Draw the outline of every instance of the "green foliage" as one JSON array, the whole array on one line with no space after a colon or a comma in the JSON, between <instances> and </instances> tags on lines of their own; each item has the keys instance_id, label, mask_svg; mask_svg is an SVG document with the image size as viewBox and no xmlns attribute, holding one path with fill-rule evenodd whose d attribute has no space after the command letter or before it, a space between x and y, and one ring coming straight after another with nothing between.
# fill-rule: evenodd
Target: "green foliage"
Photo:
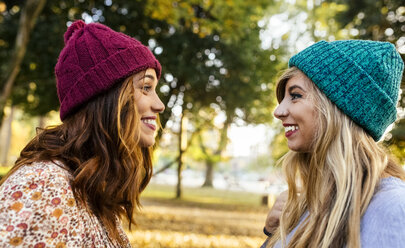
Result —
<instances>
[{"instance_id":1,"label":"green foliage","mask_svg":"<svg viewBox=\"0 0 405 248\"><path fill-rule=\"evenodd\" d=\"M405 164L405 119L401 119L387 136L386 140L384 140L384 145L388 147L388 148L391 152L397 159L400 164Z\"/></svg>"},{"instance_id":2,"label":"green foliage","mask_svg":"<svg viewBox=\"0 0 405 248\"><path fill-rule=\"evenodd\" d=\"M225 190L221 190L209 188L198 188L184 187L184 195L181 200L175 200L180 204L182 203L191 206L195 206L207 204L215 204L217 207L226 208L231 205L239 205L239 207L243 209L243 206L250 207L260 207L260 199L261 195L253 193L243 192L236 192ZM163 185L155 184L150 184L142 194L142 198L153 199L173 199L175 196L174 186Z\"/></svg>"},{"instance_id":3,"label":"green foliage","mask_svg":"<svg viewBox=\"0 0 405 248\"><path fill-rule=\"evenodd\" d=\"M382 41L388 41L394 43L402 54L401 55L402 59L405 60L405 50L404 35L405 27L404 23L405 13L405 9L404 2L400 0L361 0L357 1L341 0L340 2L348 6L347 10L339 14L336 18L341 28L344 28L350 32L353 38L377 40ZM393 154L401 163L405 163L405 126L404 113L402 113L400 121L394 127L387 136L385 143L389 148ZM399 111L405 111L405 95L403 93L399 103ZM400 88L405 89L405 81L403 80Z\"/></svg>"},{"instance_id":4,"label":"green foliage","mask_svg":"<svg viewBox=\"0 0 405 248\"><path fill-rule=\"evenodd\" d=\"M278 161L282 156L284 156L289 150L289 149L287 145L287 140L285 136L285 132L283 127L281 125L281 127L277 129L276 134L271 144L272 149L271 152L271 156L275 164L276 166Z\"/></svg>"},{"instance_id":5,"label":"green foliage","mask_svg":"<svg viewBox=\"0 0 405 248\"><path fill-rule=\"evenodd\" d=\"M261 155L260 155L255 158L249 163L248 168L253 171L266 171L271 167L275 165L275 164L270 154L263 154Z\"/></svg>"},{"instance_id":6,"label":"green foliage","mask_svg":"<svg viewBox=\"0 0 405 248\"><path fill-rule=\"evenodd\" d=\"M181 106L194 113L193 109L198 109L216 104L233 116L237 109L240 113L237 117L248 122L259 122L270 121L268 108L273 103L267 100L272 88L271 80L274 76L276 63L270 63L269 59L270 51L261 49L259 34L261 29L258 24L270 2L262 0L248 1L190 1L182 2L162 0L138 1L115 0L110 2L106 1L61 1L48 1L39 18L31 37L23 63L13 91L12 102L24 108L26 112L32 115L43 115L58 108L53 69L58 55L63 45L63 36L68 22L83 18L89 20L102 22L114 29L124 32L135 37L145 44L149 44L163 65L163 75L161 86L161 97L168 107L162 117L163 127L172 115L171 110L173 106ZM0 44L1 70L5 67L14 42L20 9L24 7L23 1L0 1L6 5L6 10L1 12L0 25L1 40Z\"/></svg>"}]
</instances>

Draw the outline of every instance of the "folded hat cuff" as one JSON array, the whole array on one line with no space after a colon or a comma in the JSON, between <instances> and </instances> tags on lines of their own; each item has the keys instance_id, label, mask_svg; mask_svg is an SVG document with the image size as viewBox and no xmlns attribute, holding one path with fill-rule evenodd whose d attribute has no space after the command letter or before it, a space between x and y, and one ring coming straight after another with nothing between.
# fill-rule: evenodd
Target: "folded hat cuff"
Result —
<instances>
[{"instance_id":1,"label":"folded hat cuff","mask_svg":"<svg viewBox=\"0 0 405 248\"><path fill-rule=\"evenodd\" d=\"M375 140L379 140L385 130L396 118L396 111L395 104L391 99L365 71L354 61L338 48L324 41L321 41L292 57L289 62L289 67L296 66L307 75L332 102L356 123L364 128ZM382 127L376 130L375 126ZM366 108L363 106L371 106Z\"/></svg>"},{"instance_id":2,"label":"folded hat cuff","mask_svg":"<svg viewBox=\"0 0 405 248\"><path fill-rule=\"evenodd\" d=\"M134 47L130 47L119 51L100 62L88 71L80 78L79 78L66 94L64 98L61 102L60 113L61 121L69 114L86 102L95 96L106 91L120 81L135 73L151 68L155 69L158 79L160 78L161 70L161 65L154 57L150 50L145 46L138 46Z\"/></svg>"}]
</instances>

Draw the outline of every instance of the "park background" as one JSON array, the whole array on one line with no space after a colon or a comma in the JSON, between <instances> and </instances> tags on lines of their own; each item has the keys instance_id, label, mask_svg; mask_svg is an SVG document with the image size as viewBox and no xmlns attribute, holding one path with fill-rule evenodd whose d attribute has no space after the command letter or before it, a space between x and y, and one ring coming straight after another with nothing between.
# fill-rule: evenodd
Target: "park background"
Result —
<instances>
[{"instance_id":1,"label":"park background","mask_svg":"<svg viewBox=\"0 0 405 248\"><path fill-rule=\"evenodd\" d=\"M133 247L259 247L265 238L262 229L267 212L275 196L286 187L277 161L287 150L283 129L272 113L276 104L274 90L277 77L286 66L290 56L319 40L366 39L392 42L405 59L405 8L403 0L307 0L143 0L90 0L0 0L0 175L5 173L15 161L20 151L35 134L36 128L60 124L54 74L57 57L63 45L63 34L74 20L81 19L87 23L100 22L136 38L148 46L162 64L163 72L157 91L166 106L165 112L161 115L162 131L158 133L154 161L154 176L142 197L143 209L136 217L138 225L128 232ZM398 108L399 119L389 130L381 141L402 166L405 162L405 96L401 95ZM401 90L405 89L402 79Z\"/></svg>"}]
</instances>

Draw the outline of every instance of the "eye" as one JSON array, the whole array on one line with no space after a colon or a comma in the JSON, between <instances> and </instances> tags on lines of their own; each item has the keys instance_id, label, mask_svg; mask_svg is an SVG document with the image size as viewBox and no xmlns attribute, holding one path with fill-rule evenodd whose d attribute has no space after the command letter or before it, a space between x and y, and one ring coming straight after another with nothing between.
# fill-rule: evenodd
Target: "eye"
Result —
<instances>
[{"instance_id":1,"label":"eye","mask_svg":"<svg viewBox=\"0 0 405 248\"><path fill-rule=\"evenodd\" d=\"M154 90L152 86L153 85L148 84L150 83L146 83L144 84L139 86L139 88L142 92L143 94L147 94L153 91Z\"/></svg>"},{"instance_id":2,"label":"eye","mask_svg":"<svg viewBox=\"0 0 405 248\"><path fill-rule=\"evenodd\" d=\"M142 90L146 93L147 93L151 91L152 91L152 86L148 85L143 85Z\"/></svg>"},{"instance_id":3,"label":"eye","mask_svg":"<svg viewBox=\"0 0 405 248\"><path fill-rule=\"evenodd\" d=\"M298 93L293 93L289 94L291 95L291 100L295 100L303 97L302 96L302 95Z\"/></svg>"}]
</instances>

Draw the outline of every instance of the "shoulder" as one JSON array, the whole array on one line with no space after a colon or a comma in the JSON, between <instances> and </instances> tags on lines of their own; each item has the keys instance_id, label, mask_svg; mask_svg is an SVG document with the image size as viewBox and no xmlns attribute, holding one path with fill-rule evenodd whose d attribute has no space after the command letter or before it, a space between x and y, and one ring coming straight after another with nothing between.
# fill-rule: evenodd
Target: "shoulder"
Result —
<instances>
[{"instance_id":1,"label":"shoulder","mask_svg":"<svg viewBox=\"0 0 405 248\"><path fill-rule=\"evenodd\" d=\"M367 247L377 247L376 244L380 247L402 247L403 243L405 243L405 182L404 182L397 178L390 177L382 179L378 188L362 218L361 227L362 243L370 244L370 246L364 246Z\"/></svg>"},{"instance_id":2,"label":"shoulder","mask_svg":"<svg viewBox=\"0 0 405 248\"><path fill-rule=\"evenodd\" d=\"M37 244L38 240L47 240L47 245L66 244L73 242L78 246L80 243L80 237L83 232L80 217L80 213L69 182L69 172L62 168L62 164L50 162L37 162L32 164L21 167L8 178L0 187L0 233L2 233L4 239L0 239L0 247L4 242L28 246Z\"/></svg>"},{"instance_id":3,"label":"shoulder","mask_svg":"<svg viewBox=\"0 0 405 248\"><path fill-rule=\"evenodd\" d=\"M58 193L60 192L66 194L68 190L71 190L69 180L69 173L61 167L61 164L50 162L36 162L29 165L25 165L21 167L10 176L0 187L1 196L0 197L0 202L9 199L14 200L23 200L25 196L36 194L46 194L50 192Z\"/></svg>"},{"instance_id":4,"label":"shoulder","mask_svg":"<svg viewBox=\"0 0 405 248\"><path fill-rule=\"evenodd\" d=\"M397 178L391 177L381 179L381 180L377 189L368 207L367 211L371 211L388 212L386 213L392 212L393 209L401 210L405 210L405 182Z\"/></svg>"},{"instance_id":5,"label":"shoulder","mask_svg":"<svg viewBox=\"0 0 405 248\"><path fill-rule=\"evenodd\" d=\"M48 181L52 180L63 181L68 181L69 174L67 170L63 169L63 164L60 162L40 161L42 162L35 162L31 164L22 166L16 171L6 180L2 186L2 188L6 186L13 185L13 186L30 182L35 181L43 185Z\"/></svg>"}]
</instances>

